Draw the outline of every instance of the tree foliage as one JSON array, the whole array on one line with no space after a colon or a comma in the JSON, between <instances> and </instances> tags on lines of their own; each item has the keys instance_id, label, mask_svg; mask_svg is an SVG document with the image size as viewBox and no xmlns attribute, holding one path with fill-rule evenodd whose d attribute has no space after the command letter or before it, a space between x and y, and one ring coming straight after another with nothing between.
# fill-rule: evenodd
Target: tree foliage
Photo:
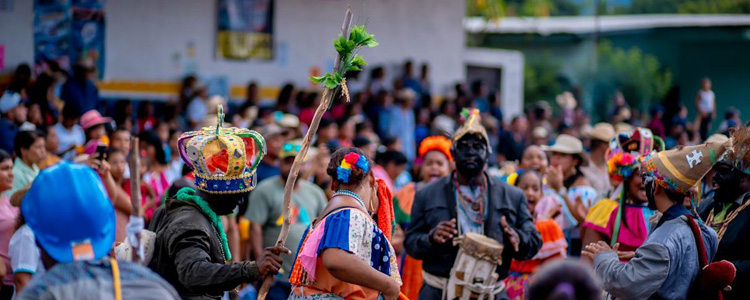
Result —
<instances>
[{"instance_id":1,"label":"tree foliage","mask_svg":"<svg viewBox=\"0 0 750 300\"><path fill-rule=\"evenodd\" d=\"M739 14L750 13L750 0L661 0L657 1L651 0L634 0L630 5L616 8L610 13L621 14L713 14Z\"/></svg>"},{"instance_id":2,"label":"tree foliage","mask_svg":"<svg viewBox=\"0 0 750 300\"><path fill-rule=\"evenodd\" d=\"M587 75L586 80L592 85L594 93L594 100L598 107L610 100L612 95L618 90L622 92L626 100L633 107L644 109L653 103L657 103L665 96L672 84L673 76L670 70L663 68L655 56L643 53L639 48L635 47L626 50L614 47L607 41L603 41L598 47L598 63L596 72Z\"/></svg>"},{"instance_id":3,"label":"tree foliage","mask_svg":"<svg viewBox=\"0 0 750 300\"><path fill-rule=\"evenodd\" d=\"M549 55L545 55L540 59L529 61L528 60L524 70L524 103L534 103L541 100L550 101L557 95L564 91L565 87L562 82L561 67L559 60L555 60Z\"/></svg>"}]
</instances>

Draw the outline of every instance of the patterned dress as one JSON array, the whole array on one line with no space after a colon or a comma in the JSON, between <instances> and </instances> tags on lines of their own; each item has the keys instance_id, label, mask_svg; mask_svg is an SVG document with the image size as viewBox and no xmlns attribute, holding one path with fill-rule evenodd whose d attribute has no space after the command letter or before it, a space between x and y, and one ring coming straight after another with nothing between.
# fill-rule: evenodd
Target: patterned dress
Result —
<instances>
[{"instance_id":1,"label":"patterned dress","mask_svg":"<svg viewBox=\"0 0 750 300\"><path fill-rule=\"evenodd\" d=\"M299 249L290 277L290 282L293 287L289 299L374 299L382 297L379 291L349 283L340 280L331 275L323 265L321 255L324 250L333 248L343 250L355 255L361 260L380 272L389 276L400 285L401 279L398 268L395 252L384 234L377 226L370 216L357 209L351 208L345 208L333 212L307 229L300 244Z\"/></svg>"},{"instance_id":2,"label":"patterned dress","mask_svg":"<svg viewBox=\"0 0 750 300\"><path fill-rule=\"evenodd\" d=\"M541 265L550 260L566 258L567 249L567 243L562 231L554 220L535 221L535 226L540 233L543 241L542 249L531 259L523 261L512 260L510 268L509 276L505 279L506 289L510 300L525 300L525 290L528 284L528 280L531 274Z\"/></svg>"},{"instance_id":3,"label":"patterned dress","mask_svg":"<svg viewBox=\"0 0 750 300\"><path fill-rule=\"evenodd\" d=\"M611 241L617 230L617 240L615 241L620 243L619 251L634 251L644 243L650 231L649 218L655 214L655 210L650 210L647 206L626 204L625 207L624 216L620 216L621 221L618 227L617 218L620 211L620 205L618 201L607 199L603 199L591 208L585 220L584 227L595 231L605 235L610 241L610 246L615 243Z\"/></svg>"}]
</instances>

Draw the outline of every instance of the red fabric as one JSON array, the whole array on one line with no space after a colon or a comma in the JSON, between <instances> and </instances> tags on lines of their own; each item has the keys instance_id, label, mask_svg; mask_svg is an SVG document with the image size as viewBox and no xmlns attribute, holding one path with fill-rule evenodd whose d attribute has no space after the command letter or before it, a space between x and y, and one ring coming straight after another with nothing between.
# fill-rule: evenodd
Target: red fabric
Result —
<instances>
[{"instance_id":1,"label":"red fabric","mask_svg":"<svg viewBox=\"0 0 750 300\"><path fill-rule=\"evenodd\" d=\"M692 216L688 216L688 224L693 234L699 255L700 270L697 280L697 292L701 295L700 298L704 299L723 300L722 290L734 281L736 274L736 268L732 263L725 260L708 264L706 251L699 226L695 221Z\"/></svg>"},{"instance_id":2,"label":"red fabric","mask_svg":"<svg viewBox=\"0 0 750 300\"><path fill-rule=\"evenodd\" d=\"M214 174L216 169L218 169L224 173L227 171L228 163L228 159L229 155L227 149L222 149L221 151L214 154L209 157L206 161L207 167L212 174Z\"/></svg>"},{"instance_id":3,"label":"red fabric","mask_svg":"<svg viewBox=\"0 0 750 300\"><path fill-rule=\"evenodd\" d=\"M385 181L381 179L375 179L378 184L378 189L377 194L379 202L379 206L377 214L377 223L378 227L384 234L389 241L391 240L393 232L393 224L395 221L393 205L393 198L391 193Z\"/></svg>"}]
</instances>

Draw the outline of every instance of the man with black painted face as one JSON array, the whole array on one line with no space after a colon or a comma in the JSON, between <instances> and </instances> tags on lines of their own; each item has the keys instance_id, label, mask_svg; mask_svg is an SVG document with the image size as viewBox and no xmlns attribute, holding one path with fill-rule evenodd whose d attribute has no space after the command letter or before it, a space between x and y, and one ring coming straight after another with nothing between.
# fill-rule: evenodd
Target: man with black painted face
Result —
<instances>
[{"instance_id":1,"label":"man with black painted face","mask_svg":"<svg viewBox=\"0 0 750 300\"><path fill-rule=\"evenodd\" d=\"M700 214L702 219L717 232L719 243L718 249L713 261L727 260L733 263L737 269L736 277L732 285L732 290L723 292L724 299L746 299L750 292L750 238L750 209L746 209L750 204L750 131L745 127L737 128L732 137L733 149L715 165L713 178L714 194L713 202L701 205L706 207Z\"/></svg>"},{"instance_id":2,"label":"man with black painted face","mask_svg":"<svg viewBox=\"0 0 750 300\"><path fill-rule=\"evenodd\" d=\"M424 283L418 299L441 299L444 287L457 255L458 247L453 245L452 239L469 232L482 234L504 244L503 261L508 262L497 268L500 281L507 276L511 259L524 260L531 258L540 250L542 240L533 223L526 198L520 190L498 179L491 177L484 171L489 157L492 151L486 131L481 125L479 113L475 110L471 112L465 110L462 114L466 121L454 134L451 152L456 164L456 171L447 176L431 182L416 193L411 213L411 223L405 237L405 247L408 254L414 258L423 260ZM497 295L496 299L508 299L504 292Z\"/></svg>"}]
</instances>

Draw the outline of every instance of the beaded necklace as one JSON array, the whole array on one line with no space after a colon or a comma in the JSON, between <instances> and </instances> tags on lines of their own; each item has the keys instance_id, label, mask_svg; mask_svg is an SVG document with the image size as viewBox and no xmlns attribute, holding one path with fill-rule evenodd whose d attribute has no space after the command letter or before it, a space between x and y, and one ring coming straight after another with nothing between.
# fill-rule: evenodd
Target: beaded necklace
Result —
<instances>
[{"instance_id":1,"label":"beaded necklace","mask_svg":"<svg viewBox=\"0 0 750 300\"><path fill-rule=\"evenodd\" d=\"M196 204L204 215L208 218L211 223L213 229L219 240L221 245L220 249L222 254L226 261L231 261L231 253L229 250L227 239L221 219L210 207L207 202L195 194L195 190L188 187L184 187L178 191L175 197L178 201L190 202Z\"/></svg>"},{"instance_id":2,"label":"beaded necklace","mask_svg":"<svg viewBox=\"0 0 750 300\"><path fill-rule=\"evenodd\" d=\"M348 196L354 198L362 207L366 211L368 211L361 197L357 194L351 191L342 189L337 191L333 194L333 197L338 196Z\"/></svg>"},{"instance_id":3,"label":"beaded necklace","mask_svg":"<svg viewBox=\"0 0 750 300\"><path fill-rule=\"evenodd\" d=\"M470 197L468 195L464 195L459 186L458 180L456 175L454 173L453 180L454 186L454 190L456 198L459 203L459 208L470 221L476 225L482 225L484 222L486 201L485 197L486 177L483 181L479 186L480 192L475 201ZM472 216L473 215L468 212L464 210L468 207L471 207L472 211L479 212L476 217Z\"/></svg>"}]
</instances>

